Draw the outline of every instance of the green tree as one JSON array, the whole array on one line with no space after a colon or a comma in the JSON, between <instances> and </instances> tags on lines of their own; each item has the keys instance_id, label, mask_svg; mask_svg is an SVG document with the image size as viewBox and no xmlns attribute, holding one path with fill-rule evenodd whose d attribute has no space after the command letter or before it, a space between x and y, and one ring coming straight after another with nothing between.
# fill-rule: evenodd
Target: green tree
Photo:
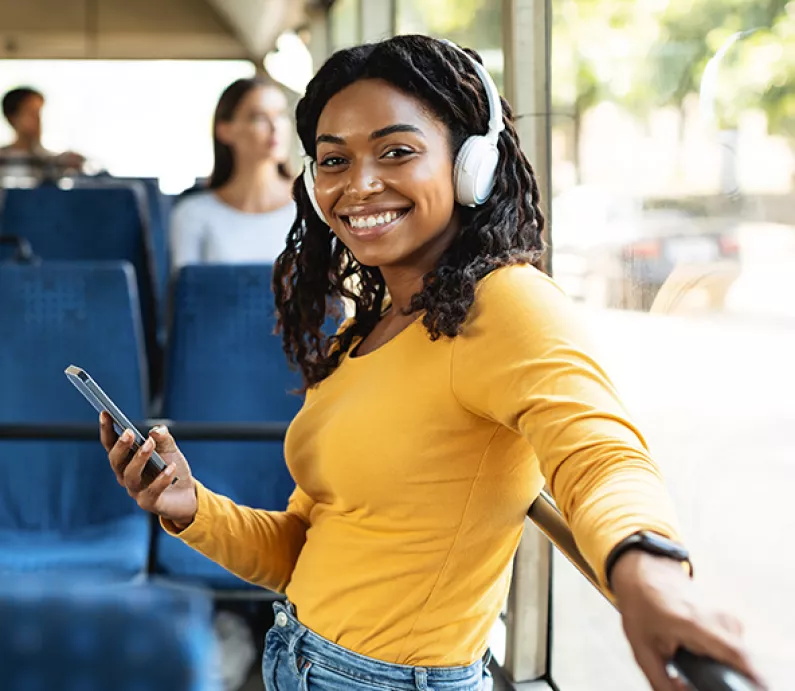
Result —
<instances>
[{"instance_id":1,"label":"green tree","mask_svg":"<svg viewBox=\"0 0 795 691\"><path fill-rule=\"evenodd\" d=\"M721 133L724 155L722 175L723 192L737 191L736 132L741 115L749 109L762 108L767 114L769 131L773 134L792 134L795 105L792 93L795 86L795 52L793 48L793 2L782 0L671 0L660 16L660 36L652 48L645 83L653 83L651 106L674 105L680 108L689 94L700 93L702 112L712 118Z\"/></svg>"},{"instance_id":2,"label":"green tree","mask_svg":"<svg viewBox=\"0 0 795 691\"><path fill-rule=\"evenodd\" d=\"M659 38L652 47L644 82L653 85L651 91L655 96L651 105L681 105L688 95L700 92L707 65L717 57L721 59L721 82L731 84L731 91L724 89L721 104L725 113L719 116L723 128L731 128L739 110L750 106L748 96L758 99L755 105L762 105L777 122L780 111L787 108L788 93L785 87L795 72L795 57L792 53L792 19L787 12L788 0L671 0L659 17L660 27ZM762 74L763 81L771 82L760 86L758 61L753 52L778 41L782 47L775 73ZM790 56L783 55L785 45ZM752 74L756 62L757 75ZM728 47L724 56L719 53Z\"/></svg>"},{"instance_id":3,"label":"green tree","mask_svg":"<svg viewBox=\"0 0 795 691\"><path fill-rule=\"evenodd\" d=\"M634 43L648 39L649 24L644 19L643 8L636 3L623 0L604 1L584 0L559 0L553 3L552 28L552 105L556 126L569 132L576 182L580 183L580 147L583 116L598 103L609 100L620 101L630 96L636 60L617 58L612 46L624 44L628 38Z\"/></svg>"},{"instance_id":4,"label":"green tree","mask_svg":"<svg viewBox=\"0 0 795 691\"><path fill-rule=\"evenodd\" d=\"M398 30L402 33L416 31L446 38L477 50L500 47L502 42L501 3L494 0L397 0L397 18Z\"/></svg>"}]
</instances>

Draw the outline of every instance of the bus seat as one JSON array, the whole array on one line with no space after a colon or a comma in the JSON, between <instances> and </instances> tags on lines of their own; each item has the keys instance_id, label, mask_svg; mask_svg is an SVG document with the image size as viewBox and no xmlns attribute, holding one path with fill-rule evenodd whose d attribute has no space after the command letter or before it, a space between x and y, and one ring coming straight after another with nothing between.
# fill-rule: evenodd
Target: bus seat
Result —
<instances>
[{"instance_id":1,"label":"bus seat","mask_svg":"<svg viewBox=\"0 0 795 691\"><path fill-rule=\"evenodd\" d=\"M137 279L147 356L153 388L157 388L159 382L161 351L157 341L158 310L154 278L152 242L146 216L146 198L142 186L101 181L79 181L74 189L62 189L49 183L33 189L7 189L1 222L4 234L23 236L31 243L34 253L43 260L128 261L133 265Z\"/></svg>"},{"instance_id":2,"label":"bus seat","mask_svg":"<svg viewBox=\"0 0 795 691\"><path fill-rule=\"evenodd\" d=\"M3 671L3 691L49 690L112 691L221 691L213 677L213 664L219 658L212 632L210 602L195 593L180 592L151 586L99 587L93 584L35 579L31 582L0 582L0 667Z\"/></svg>"},{"instance_id":3,"label":"bus seat","mask_svg":"<svg viewBox=\"0 0 795 691\"><path fill-rule=\"evenodd\" d=\"M133 421L145 418L147 375L134 271L126 262L45 262L39 265L0 264L0 423L98 423L98 415L66 378L63 370L72 363L86 369ZM97 578L128 579L145 572L150 546L150 520L117 484L100 441L0 441L0 574L62 571L91 573Z\"/></svg>"},{"instance_id":4,"label":"bus seat","mask_svg":"<svg viewBox=\"0 0 795 691\"><path fill-rule=\"evenodd\" d=\"M170 203L160 189L158 180L154 178L140 178L145 187L150 209L150 224L155 267L158 286L158 301L160 306L161 322L163 329L163 340L165 340L165 321L162 317L167 300L170 281L171 263L168 236L168 225L170 213Z\"/></svg>"},{"instance_id":5,"label":"bus seat","mask_svg":"<svg viewBox=\"0 0 795 691\"><path fill-rule=\"evenodd\" d=\"M110 177L106 180L119 182L123 184L142 184L146 199L147 216L149 224L157 296L161 317L166 304L170 279L170 252L168 242L168 223L170 204L166 196L160 191L158 178L126 178ZM164 327L165 321L161 318L159 323L159 327ZM164 329L161 336L165 336Z\"/></svg>"},{"instance_id":6,"label":"bus seat","mask_svg":"<svg viewBox=\"0 0 795 691\"><path fill-rule=\"evenodd\" d=\"M166 418L177 421L206 422L289 422L302 405L302 396L290 392L301 387L300 375L289 370L282 349L280 336L273 334L276 322L271 285L272 267L267 265L235 266L202 265L183 267L177 278L174 294L172 327L167 348L163 413ZM210 488L244 505L283 511L294 485L283 458L282 442L182 442L178 441L196 477ZM191 580L222 589L236 589L245 586L243 582L172 537L160 532L156 538L155 562L157 572L181 579Z\"/></svg>"}]
</instances>

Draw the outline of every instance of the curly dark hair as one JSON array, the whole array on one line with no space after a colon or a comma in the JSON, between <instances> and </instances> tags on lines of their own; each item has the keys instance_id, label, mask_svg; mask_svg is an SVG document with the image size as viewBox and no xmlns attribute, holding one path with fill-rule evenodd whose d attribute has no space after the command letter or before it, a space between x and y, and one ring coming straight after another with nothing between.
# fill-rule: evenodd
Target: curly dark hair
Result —
<instances>
[{"instance_id":1,"label":"curly dark hair","mask_svg":"<svg viewBox=\"0 0 795 691\"><path fill-rule=\"evenodd\" d=\"M300 368L307 389L331 374L356 337L365 337L381 318L388 289L379 268L361 265L314 211L300 176L292 188L298 214L287 238L286 248L275 262L273 284L284 349L290 362ZM544 218L539 207L539 188L532 168L520 147L509 104L502 100L505 128L500 134L498 144L500 156L493 193L483 205L474 208L457 205L461 229L434 269L425 275L422 290L413 296L407 313L424 312L422 321L431 339L458 336L474 300L476 283L493 270L514 263L536 263L542 255ZM454 156L468 137L488 131L489 109L485 89L469 58L454 46L423 35L401 35L383 41L342 50L331 56L314 76L296 110L297 131L306 153L316 159L315 136L320 113L333 95L361 79L382 79L421 102L449 129ZM325 335L322 326L342 297L351 300L355 307L354 320L337 334ZM467 49L467 53L482 63L476 52Z\"/></svg>"}]
</instances>

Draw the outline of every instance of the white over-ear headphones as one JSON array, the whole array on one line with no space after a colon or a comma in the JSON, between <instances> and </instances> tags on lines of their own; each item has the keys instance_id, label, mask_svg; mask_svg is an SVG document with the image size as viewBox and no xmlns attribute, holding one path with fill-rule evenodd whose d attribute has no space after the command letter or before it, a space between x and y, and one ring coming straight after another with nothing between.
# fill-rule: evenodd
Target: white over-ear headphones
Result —
<instances>
[{"instance_id":1,"label":"white over-ear headphones","mask_svg":"<svg viewBox=\"0 0 795 691\"><path fill-rule=\"evenodd\" d=\"M330 225L323 214L316 198L315 191L316 161L310 156L304 152L301 153L304 161L304 170L302 175L305 188L310 201L316 213L321 220L328 225Z\"/></svg>"},{"instance_id":2,"label":"white over-ear headphones","mask_svg":"<svg viewBox=\"0 0 795 691\"><path fill-rule=\"evenodd\" d=\"M495 183L495 175L499 159L499 154L497 145L500 132L504 130L503 115L499 93L489 73L482 65L452 42L442 38L442 41L462 52L472 63L486 91L489 107L489 119L487 134L470 136L463 144L456 158L453 179L456 200L459 204L472 207L481 205L489 198Z\"/></svg>"},{"instance_id":3,"label":"white over-ear headphones","mask_svg":"<svg viewBox=\"0 0 795 691\"><path fill-rule=\"evenodd\" d=\"M442 42L457 49L471 61L486 91L489 107L489 119L487 134L470 136L463 144L457 155L454 167L453 180L456 201L461 205L473 207L481 205L488 199L494 187L496 169L499 161L498 140L500 132L504 129L503 114L498 90L487 70L473 58L454 43L446 39L441 39ZM317 162L310 156L303 153L304 162L303 181L310 201L319 218L328 224L315 197L315 182Z\"/></svg>"}]
</instances>

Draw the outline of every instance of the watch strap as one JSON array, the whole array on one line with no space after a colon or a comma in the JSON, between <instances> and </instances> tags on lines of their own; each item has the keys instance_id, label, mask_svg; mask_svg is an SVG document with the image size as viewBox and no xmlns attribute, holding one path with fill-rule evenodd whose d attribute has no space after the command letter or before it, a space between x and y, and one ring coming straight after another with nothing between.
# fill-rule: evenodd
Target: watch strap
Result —
<instances>
[{"instance_id":1,"label":"watch strap","mask_svg":"<svg viewBox=\"0 0 795 691\"><path fill-rule=\"evenodd\" d=\"M611 581L611 571L620 557L630 550L637 549L656 556L665 557L688 565L691 578L693 574L693 568L688 550L682 545L661 535L648 531L640 531L629 536L617 544L611 551L605 563L605 571L607 584L612 590Z\"/></svg>"}]
</instances>

